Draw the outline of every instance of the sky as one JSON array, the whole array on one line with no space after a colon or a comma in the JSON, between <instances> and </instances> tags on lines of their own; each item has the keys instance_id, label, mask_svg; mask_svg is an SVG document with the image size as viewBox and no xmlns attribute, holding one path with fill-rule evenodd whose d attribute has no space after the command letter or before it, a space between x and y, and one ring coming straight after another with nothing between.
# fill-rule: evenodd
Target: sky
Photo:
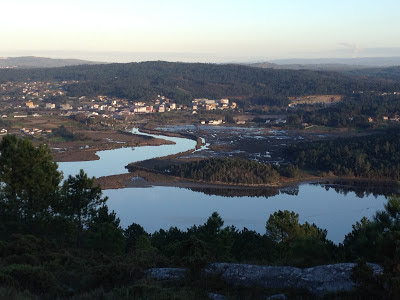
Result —
<instances>
[{"instance_id":1,"label":"sky","mask_svg":"<svg viewBox=\"0 0 400 300\"><path fill-rule=\"evenodd\" d=\"M156 59L190 61L257 61L286 58L353 57L384 56L400 56L400 42L398 29L400 28L400 0L212 0L149 0L145 1L133 0L11 0L6 0L1 4L0 31L0 56L43 55L50 57L77 58L108 61L123 61Z\"/></svg>"}]
</instances>

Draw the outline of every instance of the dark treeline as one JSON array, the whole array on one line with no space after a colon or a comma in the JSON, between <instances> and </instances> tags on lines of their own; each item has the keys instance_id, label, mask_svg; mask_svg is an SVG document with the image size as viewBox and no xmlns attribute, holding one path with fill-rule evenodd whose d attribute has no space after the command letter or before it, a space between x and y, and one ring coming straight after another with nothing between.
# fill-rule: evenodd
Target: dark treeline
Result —
<instances>
[{"instance_id":1,"label":"dark treeline","mask_svg":"<svg viewBox=\"0 0 400 300\"><path fill-rule=\"evenodd\" d=\"M400 80L400 69L399 65L394 67L378 68L356 69L347 71L343 71L342 73L353 76L358 76L371 79L381 79L391 81L395 81L399 82Z\"/></svg>"},{"instance_id":2,"label":"dark treeline","mask_svg":"<svg viewBox=\"0 0 400 300\"><path fill-rule=\"evenodd\" d=\"M337 175L354 176L358 177L388 179L392 179L396 180L400 179L400 134L396 131L389 131L385 133L354 138L344 138L326 141L321 141L310 143L301 143L290 146L284 150L286 155L297 165L301 168L311 169L323 172L332 172Z\"/></svg>"},{"instance_id":3,"label":"dark treeline","mask_svg":"<svg viewBox=\"0 0 400 300\"><path fill-rule=\"evenodd\" d=\"M400 89L400 83L391 81L366 79L358 77L343 75L338 73L306 70L284 70L260 69L237 65L226 65L191 63L174 63L157 61L125 64L113 64L86 66L77 66L49 69L30 69L20 70L14 69L0 70L0 82L11 81L42 80L76 80L80 82L72 84L67 87L70 96L92 96L101 94L137 100L147 100L152 99L159 93L183 103L187 103L194 98L203 97L214 98L229 97L250 100L251 104L278 106L287 104L287 97L312 94L350 94L355 90L395 91Z\"/></svg>"},{"instance_id":4,"label":"dark treeline","mask_svg":"<svg viewBox=\"0 0 400 300\"><path fill-rule=\"evenodd\" d=\"M294 166L275 166L271 164L264 164L249 160L233 158L211 158L202 160L163 167L160 171L171 175L198 181L233 184L264 184L275 183L279 181L280 175L288 177L296 177L299 172L298 168Z\"/></svg>"},{"instance_id":5,"label":"dark treeline","mask_svg":"<svg viewBox=\"0 0 400 300\"><path fill-rule=\"evenodd\" d=\"M309 111L309 110L298 108L295 113L288 114L288 124L294 125L298 125L304 122L311 124L334 127L354 127L367 128L372 126L375 124L382 124L389 122L383 120L383 116L392 117L400 114L400 95L387 95L383 96L372 93L361 94L358 94L348 98L341 102L331 106ZM373 118L373 122L368 121L370 117Z\"/></svg>"}]
</instances>

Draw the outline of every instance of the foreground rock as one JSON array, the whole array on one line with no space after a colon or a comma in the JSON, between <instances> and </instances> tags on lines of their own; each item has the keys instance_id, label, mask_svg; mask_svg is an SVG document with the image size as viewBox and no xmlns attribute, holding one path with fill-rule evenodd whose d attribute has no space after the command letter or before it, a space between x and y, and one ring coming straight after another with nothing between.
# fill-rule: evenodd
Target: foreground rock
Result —
<instances>
[{"instance_id":1,"label":"foreground rock","mask_svg":"<svg viewBox=\"0 0 400 300\"><path fill-rule=\"evenodd\" d=\"M325 265L302 269L288 266L262 266L241 264L219 263L214 263L207 266L204 271L207 277L219 277L229 285L249 287L255 286L267 289L304 289L315 295L322 295L328 293L333 293L343 291L350 291L355 289L355 285L350 276L354 263L345 263ZM154 279L167 281L184 279L186 276L187 269L181 268L155 268L145 271L146 276ZM384 271L381 266L374 264L369 264L373 269L375 275L380 274Z\"/></svg>"},{"instance_id":2,"label":"foreground rock","mask_svg":"<svg viewBox=\"0 0 400 300\"><path fill-rule=\"evenodd\" d=\"M224 280L228 285L245 286L257 286L268 289L283 289L288 288L301 289L305 289L314 294L319 295L332 292L347 291L353 290L355 286L354 282L350 279L352 268L356 265L353 263L345 263L319 266L303 269L286 266L261 266L240 264L218 263L208 265L204 272L209 276L217 276ZM373 264L369 264L373 269L375 274L379 274L384 271L379 265Z\"/></svg>"},{"instance_id":3,"label":"foreground rock","mask_svg":"<svg viewBox=\"0 0 400 300\"><path fill-rule=\"evenodd\" d=\"M145 275L150 278L157 280L168 281L180 280L185 278L187 271L187 269L183 268L153 268L145 271Z\"/></svg>"}]
</instances>

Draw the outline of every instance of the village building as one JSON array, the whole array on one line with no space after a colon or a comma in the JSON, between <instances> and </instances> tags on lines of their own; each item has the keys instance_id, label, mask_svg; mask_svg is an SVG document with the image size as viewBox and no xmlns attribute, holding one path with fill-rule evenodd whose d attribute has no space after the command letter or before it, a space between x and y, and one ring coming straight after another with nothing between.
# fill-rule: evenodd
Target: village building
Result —
<instances>
[{"instance_id":1,"label":"village building","mask_svg":"<svg viewBox=\"0 0 400 300\"><path fill-rule=\"evenodd\" d=\"M46 103L45 106L46 109L55 109L55 107L56 107L54 103Z\"/></svg>"}]
</instances>

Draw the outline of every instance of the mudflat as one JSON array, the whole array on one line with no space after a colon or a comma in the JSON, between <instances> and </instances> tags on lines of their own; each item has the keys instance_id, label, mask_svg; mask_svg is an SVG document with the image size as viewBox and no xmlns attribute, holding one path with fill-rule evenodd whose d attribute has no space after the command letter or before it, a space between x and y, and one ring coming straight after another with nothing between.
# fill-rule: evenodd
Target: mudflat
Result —
<instances>
[{"instance_id":1,"label":"mudflat","mask_svg":"<svg viewBox=\"0 0 400 300\"><path fill-rule=\"evenodd\" d=\"M108 150L125 147L153 146L157 146L165 144L173 144L173 142L161 139L128 133L115 130L93 131L86 130L81 132L84 137L84 140L58 142L54 141L49 141L48 143L52 150L54 158L57 162L64 162L83 161L98 160L99 158L96 154L97 151Z\"/></svg>"}]
</instances>

